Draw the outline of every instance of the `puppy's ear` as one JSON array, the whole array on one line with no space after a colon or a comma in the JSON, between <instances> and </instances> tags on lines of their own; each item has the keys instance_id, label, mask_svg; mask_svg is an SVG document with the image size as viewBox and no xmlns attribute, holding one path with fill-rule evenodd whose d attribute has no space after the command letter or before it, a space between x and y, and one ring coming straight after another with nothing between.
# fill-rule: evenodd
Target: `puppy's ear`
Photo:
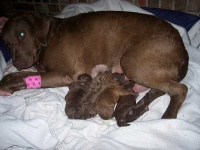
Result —
<instances>
[{"instance_id":1,"label":"puppy's ear","mask_svg":"<svg viewBox=\"0 0 200 150\"><path fill-rule=\"evenodd\" d=\"M48 20L38 14L31 13L27 13L25 14L24 15L24 20L30 24L32 26L35 37L36 40L43 46L47 46L47 37L49 29L50 23Z\"/></svg>"}]
</instances>

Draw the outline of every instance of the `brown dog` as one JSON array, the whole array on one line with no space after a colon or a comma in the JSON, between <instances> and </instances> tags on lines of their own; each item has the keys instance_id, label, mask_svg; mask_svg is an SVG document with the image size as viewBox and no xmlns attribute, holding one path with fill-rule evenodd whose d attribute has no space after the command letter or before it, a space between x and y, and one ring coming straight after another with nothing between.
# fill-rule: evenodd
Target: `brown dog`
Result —
<instances>
[{"instance_id":1,"label":"brown dog","mask_svg":"<svg viewBox=\"0 0 200 150\"><path fill-rule=\"evenodd\" d=\"M176 118L177 113L186 97L187 91L187 87L179 82L184 78L187 72L188 64L188 55L181 38L177 30L173 28L170 24L156 17L132 12L93 12L80 15L65 19L58 19L54 18L49 20L35 14L24 14L13 18L6 22L2 32L2 36L10 48L12 53L13 63L17 69L27 68L33 65L37 64L46 72L38 72L42 80L41 88L65 86L77 81L77 76L84 73L91 74L92 68L99 64L103 64L114 70L120 70L131 80L138 84L153 89L149 91L150 96L154 89L163 93L168 93L171 98L170 103L162 118ZM0 90L12 92L26 88L26 84L23 79L31 74L29 73L17 73L13 75L7 75L0 83ZM159 94L154 97L161 96ZM145 97L141 100L145 101Z\"/></svg>"}]
</instances>

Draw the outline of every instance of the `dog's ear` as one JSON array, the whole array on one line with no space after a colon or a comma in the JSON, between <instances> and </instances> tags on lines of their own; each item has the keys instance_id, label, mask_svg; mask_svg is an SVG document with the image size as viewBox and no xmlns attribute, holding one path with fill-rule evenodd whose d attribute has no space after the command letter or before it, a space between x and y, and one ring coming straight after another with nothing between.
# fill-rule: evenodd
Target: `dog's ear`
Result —
<instances>
[{"instance_id":1,"label":"dog's ear","mask_svg":"<svg viewBox=\"0 0 200 150\"><path fill-rule=\"evenodd\" d=\"M35 37L36 40L43 46L47 46L47 37L49 29L50 23L47 19L43 17L38 14L30 13L25 13L24 16L24 20L30 24L32 26Z\"/></svg>"}]
</instances>

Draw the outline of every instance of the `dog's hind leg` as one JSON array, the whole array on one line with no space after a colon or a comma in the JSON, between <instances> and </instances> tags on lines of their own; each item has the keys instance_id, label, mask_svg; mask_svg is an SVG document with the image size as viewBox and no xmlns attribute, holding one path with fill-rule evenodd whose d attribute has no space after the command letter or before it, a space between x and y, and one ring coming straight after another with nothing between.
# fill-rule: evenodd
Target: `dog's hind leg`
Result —
<instances>
[{"instance_id":1,"label":"dog's hind leg","mask_svg":"<svg viewBox=\"0 0 200 150\"><path fill-rule=\"evenodd\" d=\"M175 81L172 80L170 81L166 83L165 82L165 86L167 83L168 87L162 86L164 87L158 87L167 93L171 98L169 105L167 109L162 117L163 118L176 118L177 116L177 114L183 103L186 97L187 91L188 90L186 85L184 85Z\"/></svg>"},{"instance_id":2,"label":"dog's hind leg","mask_svg":"<svg viewBox=\"0 0 200 150\"><path fill-rule=\"evenodd\" d=\"M170 95L171 99L170 103L167 109L162 117L163 119L166 118L176 118L176 116L184 100L187 92L186 93L187 89L188 88L184 89L186 87L184 87L185 85L180 84L180 87L173 88L173 90L169 91L168 94ZM168 93L157 89L152 89L136 104L143 107L146 106L147 106L155 99L165 94L166 93ZM173 91L177 91L180 93L183 92L182 95L179 96L177 93L178 92L173 92ZM138 111L140 109L137 109L134 111ZM181 91L178 91L179 89ZM183 91L186 90L185 92ZM163 88L162 90L164 90ZM171 93L172 91L173 93ZM183 101L181 101L182 99Z\"/></svg>"},{"instance_id":3,"label":"dog's hind leg","mask_svg":"<svg viewBox=\"0 0 200 150\"><path fill-rule=\"evenodd\" d=\"M187 87L179 82L185 75L186 71L182 75L179 71L183 69L187 69L187 63L185 63L183 67L182 62L186 61L183 56L178 57L180 58L174 59L169 59L171 55L171 53L167 52L163 55L159 56L159 52L155 53L156 52L152 53L149 49L148 51L143 51L144 53L139 52L136 50L137 51L129 50L131 51L127 51L121 59L121 66L123 71L127 77L135 82L140 85L151 88L156 89L168 94L171 98L170 104L162 117L163 118L176 118L179 110L182 105L182 104L186 97L187 91ZM138 49L141 50L143 49Z\"/></svg>"}]
</instances>

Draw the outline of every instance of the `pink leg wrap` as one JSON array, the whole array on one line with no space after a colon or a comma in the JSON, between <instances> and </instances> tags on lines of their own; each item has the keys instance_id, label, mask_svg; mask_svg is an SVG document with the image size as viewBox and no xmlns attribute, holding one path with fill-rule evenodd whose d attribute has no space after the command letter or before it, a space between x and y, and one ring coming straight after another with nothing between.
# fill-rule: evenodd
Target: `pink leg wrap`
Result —
<instances>
[{"instance_id":1,"label":"pink leg wrap","mask_svg":"<svg viewBox=\"0 0 200 150\"><path fill-rule=\"evenodd\" d=\"M29 76L25 78L24 79L25 82L27 86L27 89L34 89L42 87L41 86L41 76L40 75L37 75L33 76Z\"/></svg>"}]
</instances>

